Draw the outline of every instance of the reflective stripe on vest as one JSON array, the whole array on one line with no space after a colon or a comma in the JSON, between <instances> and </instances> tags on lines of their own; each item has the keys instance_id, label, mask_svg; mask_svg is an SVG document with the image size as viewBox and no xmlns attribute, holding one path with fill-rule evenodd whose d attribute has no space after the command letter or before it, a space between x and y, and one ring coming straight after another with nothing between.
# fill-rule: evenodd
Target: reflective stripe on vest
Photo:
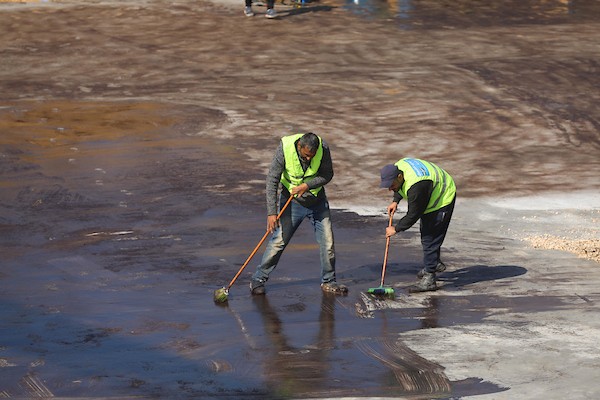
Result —
<instances>
[{"instance_id":1,"label":"reflective stripe on vest","mask_svg":"<svg viewBox=\"0 0 600 400\"><path fill-rule=\"evenodd\" d=\"M300 133L283 137L281 140L285 162L285 169L282 173L280 181L289 191L294 187L311 180L317 173L321 164L323 153L322 140L319 136L319 145L315 155L311 160L310 164L306 171L303 170L297 151L296 142L304 134ZM322 187L309 190L313 195L317 196Z\"/></svg>"},{"instance_id":2,"label":"reflective stripe on vest","mask_svg":"<svg viewBox=\"0 0 600 400\"><path fill-rule=\"evenodd\" d=\"M453 178L444 170L433 163L418 159L412 158L403 158L395 164L403 173L405 181L398 191L406 200L408 190L416 183L425 180L431 180L433 183L433 190L428 204L424 214L427 214L436 211L452 202L455 196L456 190L455 184Z\"/></svg>"}]
</instances>

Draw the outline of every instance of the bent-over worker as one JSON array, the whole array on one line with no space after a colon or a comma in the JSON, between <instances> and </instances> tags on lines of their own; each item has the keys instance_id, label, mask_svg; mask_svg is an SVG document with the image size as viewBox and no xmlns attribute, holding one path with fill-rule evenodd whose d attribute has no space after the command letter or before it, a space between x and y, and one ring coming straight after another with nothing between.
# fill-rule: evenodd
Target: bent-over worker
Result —
<instances>
[{"instance_id":1,"label":"bent-over worker","mask_svg":"<svg viewBox=\"0 0 600 400\"><path fill-rule=\"evenodd\" d=\"M436 273L442 272L447 268L440 258L441 247L448 229L454 208L456 196L456 188L453 178L444 170L431 162L414 158L403 158L394 164L388 164L381 169L381 188L387 188L394 193L393 200L387 208L388 215L394 214L401 199L406 199L408 203L407 213L399 220L395 226L386 227L386 237L390 237L401 231L405 231L411 227L420 219L420 229L424 267L416 276L421 279L410 291L418 292L436 290Z\"/></svg>"}]
</instances>

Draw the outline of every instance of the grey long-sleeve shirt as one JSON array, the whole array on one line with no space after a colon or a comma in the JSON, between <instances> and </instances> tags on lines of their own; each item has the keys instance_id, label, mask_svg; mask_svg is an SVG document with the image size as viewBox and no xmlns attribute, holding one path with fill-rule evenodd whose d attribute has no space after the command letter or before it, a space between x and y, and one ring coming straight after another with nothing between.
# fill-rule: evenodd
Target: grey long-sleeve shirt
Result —
<instances>
[{"instance_id":1,"label":"grey long-sleeve shirt","mask_svg":"<svg viewBox=\"0 0 600 400\"><path fill-rule=\"evenodd\" d=\"M285 168L285 161L282 142L280 141L273 158L266 178L266 195L267 211L268 215L275 215L278 213L277 200L277 195L280 184L281 176ZM313 189L324 186L332 179L334 174L332 161L330 151L328 146L324 140L322 140L323 154L320 166L316 176L307 183L309 189ZM316 197L309 192L296 200L307 208L322 200L326 199L325 188L323 188ZM300 162L304 171L309 167L309 163L305 162L299 157ZM281 185L283 194L289 196L287 189Z\"/></svg>"}]
</instances>

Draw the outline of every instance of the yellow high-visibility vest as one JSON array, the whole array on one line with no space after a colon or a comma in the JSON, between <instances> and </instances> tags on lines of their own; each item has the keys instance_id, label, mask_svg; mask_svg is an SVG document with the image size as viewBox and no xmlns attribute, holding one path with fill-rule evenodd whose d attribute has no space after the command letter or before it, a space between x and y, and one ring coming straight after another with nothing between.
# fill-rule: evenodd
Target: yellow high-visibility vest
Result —
<instances>
[{"instance_id":1,"label":"yellow high-visibility vest","mask_svg":"<svg viewBox=\"0 0 600 400\"><path fill-rule=\"evenodd\" d=\"M311 180L317 173L321 164L323 153L322 140L319 136L319 145L316 154L311 160L310 164L306 171L303 171L302 166L297 151L296 142L303 134L302 133L282 137L281 141L285 160L285 169L282 173L280 181L289 191L294 187ZM322 188L322 187L309 190L315 197Z\"/></svg>"},{"instance_id":2,"label":"yellow high-visibility vest","mask_svg":"<svg viewBox=\"0 0 600 400\"><path fill-rule=\"evenodd\" d=\"M403 172L404 182L397 192L403 196L406 200L408 190L416 183L425 180L431 180L433 183L433 190L428 204L424 214L427 214L436 211L445 206L449 205L455 197L456 191L456 187L453 178L445 170L430 162L413 158L403 158L394 164Z\"/></svg>"}]
</instances>

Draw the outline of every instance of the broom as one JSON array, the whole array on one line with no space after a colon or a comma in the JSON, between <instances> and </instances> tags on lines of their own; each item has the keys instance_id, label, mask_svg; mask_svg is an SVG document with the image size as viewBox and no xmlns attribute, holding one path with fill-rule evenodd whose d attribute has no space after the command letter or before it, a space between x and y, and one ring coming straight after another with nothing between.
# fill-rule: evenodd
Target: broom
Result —
<instances>
[{"instance_id":1,"label":"broom","mask_svg":"<svg viewBox=\"0 0 600 400\"><path fill-rule=\"evenodd\" d=\"M214 295L214 299L215 303L223 303L227 302L228 298L229 290L252 258L266 239L269 233L268 229L264 235L237 273L230 282L228 286L215 290ZM276 219L278 220L281 216L290 203L294 196L290 196L286 203L281 209Z\"/></svg>"},{"instance_id":2,"label":"broom","mask_svg":"<svg viewBox=\"0 0 600 400\"><path fill-rule=\"evenodd\" d=\"M375 288L369 288L367 292L371 294L379 296L392 297L394 296L394 289L391 287L384 287L384 281L388 254L390 239L389 235L386 239L386 244L384 257L382 271L380 286ZM392 226L392 222L393 214L390 214L389 221L389 225L387 226Z\"/></svg>"}]
</instances>

